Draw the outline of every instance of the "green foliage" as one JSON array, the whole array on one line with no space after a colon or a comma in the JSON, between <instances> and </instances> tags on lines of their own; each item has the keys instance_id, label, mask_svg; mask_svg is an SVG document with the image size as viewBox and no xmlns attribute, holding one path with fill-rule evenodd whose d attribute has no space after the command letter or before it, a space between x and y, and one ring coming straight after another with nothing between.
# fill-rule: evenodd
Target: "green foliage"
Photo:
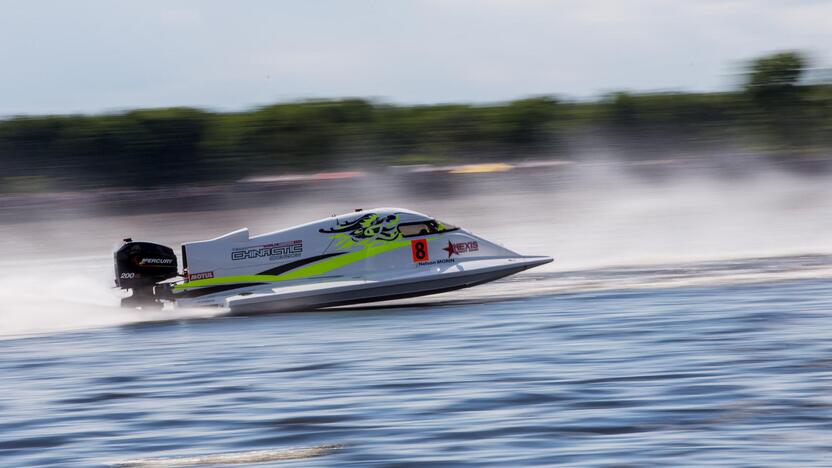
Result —
<instances>
[{"instance_id":1,"label":"green foliage","mask_svg":"<svg viewBox=\"0 0 832 468\"><path fill-rule=\"evenodd\" d=\"M0 191L27 191L105 187L140 187L232 181L246 176L283 172L325 170L368 164L443 163L549 157L570 158L562 142L571 135L586 133L605 137L637 158L649 157L646 148L661 148L665 158L673 146L741 140L759 147L792 152L832 147L832 85L801 85L806 60L800 54L789 51L751 61L746 85L741 92L717 93L616 93L594 102L567 102L543 96L490 105L449 104L422 106L398 106L357 99L307 101L278 104L238 113L214 113L188 108L138 110L119 114L17 117L0 122Z\"/></svg>"},{"instance_id":2,"label":"green foliage","mask_svg":"<svg viewBox=\"0 0 832 468\"><path fill-rule=\"evenodd\" d=\"M829 144L830 134L829 129L832 104L829 85L806 86L801 84L807 67L807 59L800 52L782 52L754 59L750 65L745 91L752 107L749 113L754 119L754 124L757 128L757 133L762 135L766 145L781 151L795 153Z\"/></svg>"},{"instance_id":3,"label":"green foliage","mask_svg":"<svg viewBox=\"0 0 832 468\"><path fill-rule=\"evenodd\" d=\"M758 58L752 61L748 75L747 92L755 99L762 102L774 100L779 101L793 97L798 89L798 85L806 67L806 60L799 52L784 52Z\"/></svg>"},{"instance_id":4,"label":"green foliage","mask_svg":"<svg viewBox=\"0 0 832 468\"><path fill-rule=\"evenodd\" d=\"M51 188L51 182L48 178L40 176L19 176L17 177L8 177L0 179L0 191L11 193L35 193L47 191Z\"/></svg>"}]
</instances>

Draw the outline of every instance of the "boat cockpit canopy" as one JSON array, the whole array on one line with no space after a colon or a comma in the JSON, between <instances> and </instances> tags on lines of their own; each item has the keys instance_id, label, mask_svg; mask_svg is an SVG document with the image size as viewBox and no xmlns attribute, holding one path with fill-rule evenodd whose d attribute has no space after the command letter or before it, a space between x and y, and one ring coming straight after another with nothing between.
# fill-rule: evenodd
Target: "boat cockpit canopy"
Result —
<instances>
[{"instance_id":1,"label":"boat cockpit canopy","mask_svg":"<svg viewBox=\"0 0 832 468\"><path fill-rule=\"evenodd\" d=\"M436 220L431 219L424 221L407 223L403 223L398 226L400 231L404 237L411 237L434 234L438 233L451 231L459 229L458 227L453 225Z\"/></svg>"}]
</instances>

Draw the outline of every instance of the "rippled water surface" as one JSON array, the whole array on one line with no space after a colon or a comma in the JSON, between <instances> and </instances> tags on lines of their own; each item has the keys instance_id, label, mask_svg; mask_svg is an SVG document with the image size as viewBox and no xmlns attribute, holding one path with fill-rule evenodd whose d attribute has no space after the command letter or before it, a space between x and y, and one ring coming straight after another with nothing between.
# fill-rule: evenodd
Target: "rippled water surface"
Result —
<instances>
[{"instance_id":1,"label":"rippled water surface","mask_svg":"<svg viewBox=\"0 0 832 468\"><path fill-rule=\"evenodd\" d=\"M527 274L460 294L390 306L251 317L213 317L149 322L0 340L0 465L5 466L395 466L411 463L421 466L537 466L561 464L573 466L831 466L832 438L832 279L815 271L829 263L827 257L798 257L765 261L723 262L658 269L612 269L587 272ZM732 271L753 279L738 282Z\"/></svg>"}]
</instances>

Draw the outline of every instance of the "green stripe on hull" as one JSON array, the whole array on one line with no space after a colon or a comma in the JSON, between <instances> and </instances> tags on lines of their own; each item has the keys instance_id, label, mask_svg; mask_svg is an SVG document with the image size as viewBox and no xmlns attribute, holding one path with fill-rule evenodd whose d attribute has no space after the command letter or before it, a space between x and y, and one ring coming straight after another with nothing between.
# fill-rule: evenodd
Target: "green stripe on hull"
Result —
<instances>
[{"instance_id":1,"label":"green stripe on hull","mask_svg":"<svg viewBox=\"0 0 832 468\"><path fill-rule=\"evenodd\" d=\"M411 245L409 240L407 241L389 241L375 247L370 247L357 251L347 253L305 266L296 269L279 275L246 275L221 277L198 280L176 285L174 291L181 291L191 288L238 283L266 283L309 278L314 276L318 276L376 255Z\"/></svg>"}]
</instances>

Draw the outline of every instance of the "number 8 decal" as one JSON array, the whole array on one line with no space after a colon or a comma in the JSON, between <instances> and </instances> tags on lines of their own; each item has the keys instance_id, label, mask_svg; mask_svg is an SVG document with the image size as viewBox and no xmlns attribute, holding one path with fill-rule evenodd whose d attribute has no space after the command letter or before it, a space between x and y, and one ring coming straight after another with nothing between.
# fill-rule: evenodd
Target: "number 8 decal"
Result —
<instances>
[{"instance_id":1,"label":"number 8 decal","mask_svg":"<svg viewBox=\"0 0 832 468\"><path fill-rule=\"evenodd\" d=\"M416 263L429 261L428 246L426 239L411 240L412 261Z\"/></svg>"}]
</instances>

